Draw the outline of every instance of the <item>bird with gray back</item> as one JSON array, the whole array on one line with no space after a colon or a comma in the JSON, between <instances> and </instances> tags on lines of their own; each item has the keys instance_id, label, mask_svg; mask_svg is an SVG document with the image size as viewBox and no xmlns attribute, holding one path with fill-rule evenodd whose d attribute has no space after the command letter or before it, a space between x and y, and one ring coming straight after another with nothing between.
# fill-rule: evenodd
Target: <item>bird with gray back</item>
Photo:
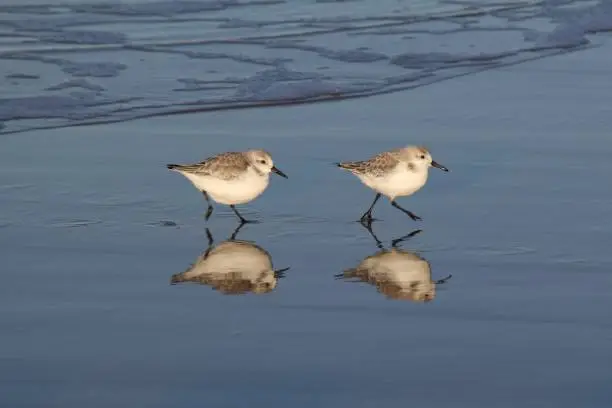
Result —
<instances>
[{"instance_id":1,"label":"bird with gray back","mask_svg":"<svg viewBox=\"0 0 612 408\"><path fill-rule=\"evenodd\" d=\"M409 146L380 153L365 161L348 161L336 163L338 167L349 171L353 174L364 184L376 192L374 201L365 213L361 216L360 221L364 224L369 224L373 221L372 212L375 205L382 195L386 196L394 207L405 213L414 221L422 219L412 212L403 208L397 204L396 198L411 195L418 191L426 184L430 167L435 167L448 173L447 168L433 160L431 155L426 148L418 146Z\"/></svg>"},{"instance_id":2,"label":"bird with gray back","mask_svg":"<svg viewBox=\"0 0 612 408\"><path fill-rule=\"evenodd\" d=\"M218 203L228 205L238 217L242 223L253 222L244 218L234 206L250 202L261 195L269 185L269 176L271 172L287 179L286 175L275 166L270 154L263 150L258 149L241 152L228 152L219 154L197 163L191 164L168 164L167 168L183 175L203 194L208 204L205 220L208 220L213 211L211 199Z\"/></svg>"}]
</instances>

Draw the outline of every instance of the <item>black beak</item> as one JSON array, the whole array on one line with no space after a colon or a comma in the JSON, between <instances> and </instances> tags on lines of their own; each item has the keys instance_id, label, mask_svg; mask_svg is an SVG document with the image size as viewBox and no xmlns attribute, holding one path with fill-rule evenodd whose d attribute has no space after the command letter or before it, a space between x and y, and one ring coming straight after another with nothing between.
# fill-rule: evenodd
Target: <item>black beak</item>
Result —
<instances>
[{"instance_id":1,"label":"black beak","mask_svg":"<svg viewBox=\"0 0 612 408\"><path fill-rule=\"evenodd\" d=\"M444 171L447 172L449 171L446 167L440 164L435 161L432 160L431 164L432 166Z\"/></svg>"},{"instance_id":2,"label":"black beak","mask_svg":"<svg viewBox=\"0 0 612 408\"><path fill-rule=\"evenodd\" d=\"M447 282L452 276L452 274L450 274L450 275L442 279L438 280L433 283L437 284L443 284Z\"/></svg>"},{"instance_id":3,"label":"black beak","mask_svg":"<svg viewBox=\"0 0 612 408\"><path fill-rule=\"evenodd\" d=\"M285 277L285 272L289 270L291 268L289 267L281 269L278 270L275 270L274 273L275 278L280 279Z\"/></svg>"},{"instance_id":4,"label":"black beak","mask_svg":"<svg viewBox=\"0 0 612 408\"><path fill-rule=\"evenodd\" d=\"M285 178L288 178L288 176L280 170L274 166L273 166L271 170L278 175Z\"/></svg>"}]
</instances>

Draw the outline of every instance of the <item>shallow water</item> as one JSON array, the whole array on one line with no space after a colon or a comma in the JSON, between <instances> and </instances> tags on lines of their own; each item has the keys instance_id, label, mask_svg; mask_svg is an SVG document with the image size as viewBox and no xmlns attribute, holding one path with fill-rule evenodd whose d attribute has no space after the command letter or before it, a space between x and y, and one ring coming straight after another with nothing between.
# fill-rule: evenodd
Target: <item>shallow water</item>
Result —
<instances>
[{"instance_id":1,"label":"shallow water","mask_svg":"<svg viewBox=\"0 0 612 408\"><path fill-rule=\"evenodd\" d=\"M414 405L437 407L608 407L612 399L610 389L612 256L608 248L612 239L609 176L611 172L609 81L609 54L591 50L398 94L340 103L183 116L5 136L0 154L2 201L0 232L3 283L0 287L0 363L1 405L6 407L211 406L373 407ZM206 226L219 244L238 226L232 213L218 205L208 225L204 221L205 201L183 178L166 170L164 163L197 161L212 152L264 146L291 179L273 178L268 192L244 210L245 216L263 221L243 228L237 238L253 241L270 253L275 268L291 267L270 294L229 295L192 283L170 285L171 276L188 268L207 247ZM368 232L354 222L372 200L372 193L330 164L337 159L367 158L372 152L420 140L451 173L432 170L427 188L400 203L424 218L416 224L381 200L373 230L384 245L418 227L424 231L399 246L429 260L434 280L453 274L428 304L389 299L372 285L335 280L334 276L380 250Z\"/></svg>"}]
</instances>

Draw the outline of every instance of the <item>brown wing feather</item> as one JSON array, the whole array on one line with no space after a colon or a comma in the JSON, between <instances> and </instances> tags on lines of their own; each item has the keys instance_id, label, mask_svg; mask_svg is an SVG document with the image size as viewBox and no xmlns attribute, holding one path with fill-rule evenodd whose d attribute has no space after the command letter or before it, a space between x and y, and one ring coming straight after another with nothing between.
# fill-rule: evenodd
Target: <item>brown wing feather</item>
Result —
<instances>
[{"instance_id":1,"label":"brown wing feather","mask_svg":"<svg viewBox=\"0 0 612 408\"><path fill-rule=\"evenodd\" d=\"M366 174L379 177L382 176L396 167L399 162L394 156L392 152L382 152L365 161L357 161L337 163L338 167L348 170L355 174Z\"/></svg>"},{"instance_id":2,"label":"brown wing feather","mask_svg":"<svg viewBox=\"0 0 612 408\"><path fill-rule=\"evenodd\" d=\"M184 165L178 165L174 164L166 166L170 169L193 174L206 175L226 180L234 178L247 169L250 163L241 152L225 152L209 158L197 163Z\"/></svg>"}]
</instances>

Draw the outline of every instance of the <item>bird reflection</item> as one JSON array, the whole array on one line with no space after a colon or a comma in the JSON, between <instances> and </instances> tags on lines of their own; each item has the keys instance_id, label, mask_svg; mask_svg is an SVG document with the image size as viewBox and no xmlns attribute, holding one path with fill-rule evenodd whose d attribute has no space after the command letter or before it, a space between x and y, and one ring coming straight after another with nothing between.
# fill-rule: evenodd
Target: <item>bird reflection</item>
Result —
<instances>
[{"instance_id":1,"label":"bird reflection","mask_svg":"<svg viewBox=\"0 0 612 408\"><path fill-rule=\"evenodd\" d=\"M436 297L436 286L450 280L452 274L443 279L434 281L431 276L431 268L429 262L415 253L398 248L399 244L419 234L422 230L416 230L402 237L392 240L391 249L385 249L381 242L373 232L371 226L364 225L376 242L376 244L381 250L365 258L354 268L347 269L342 273L334 276L335 278L368 283L375 286L380 293L391 299L406 300L417 302L430 302Z\"/></svg>"},{"instance_id":2,"label":"bird reflection","mask_svg":"<svg viewBox=\"0 0 612 408\"><path fill-rule=\"evenodd\" d=\"M214 289L226 295L233 295L246 294L251 292L257 294L269 293L276 288L278 279L283 278L289 267L277 270L273 269L271 256L266 250L251 242L236 239L237 234L245 224L241 223L229 239L215 246L212 235L207 228L208 247L186 271L171 276L171 284L186 282L191 282L210 286Z\"/></svg>"}]
</instances>

